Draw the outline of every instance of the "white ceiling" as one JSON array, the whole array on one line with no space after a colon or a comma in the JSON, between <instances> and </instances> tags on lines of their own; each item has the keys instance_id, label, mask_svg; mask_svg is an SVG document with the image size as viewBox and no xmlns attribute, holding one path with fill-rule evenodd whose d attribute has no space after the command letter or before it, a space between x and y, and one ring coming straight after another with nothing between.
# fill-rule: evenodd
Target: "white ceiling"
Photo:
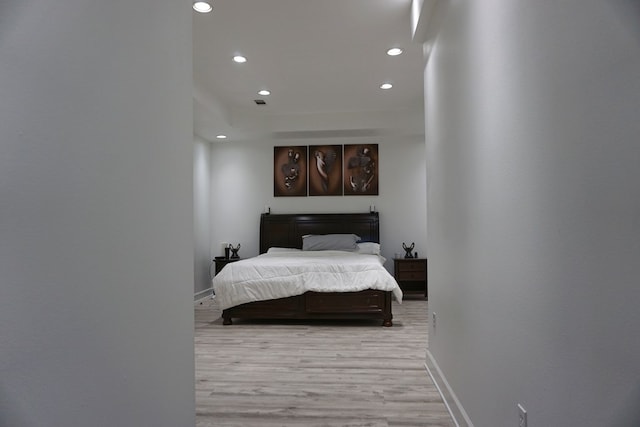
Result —
<instances>
[{"instance_id":1,"label":"white ceiling","mask_svg":"<svg viewBox=\"0 0 640 427\"><path fill-rule=\"evenodd\" d=\"M377 137L382 140L423 137L424 133L423 92L423 61L422 45L411 41L411 0L213 0L213 11L207 14L193 12L194 118L194 132L205 139L215 141L218 134L228 134L228 141L318 138L346 138ZM389 47L401 47L405 53L394 58L385 53ZM232 61L234 54L242 54L249 60L241 65ZM385 91L378 87L385 82L391 82L395 87ZM270 97L256 94L259 89L270 89ZM256 99L264 99L267 104L262 106L254 104Z\"/></svg>"}]
</instances>

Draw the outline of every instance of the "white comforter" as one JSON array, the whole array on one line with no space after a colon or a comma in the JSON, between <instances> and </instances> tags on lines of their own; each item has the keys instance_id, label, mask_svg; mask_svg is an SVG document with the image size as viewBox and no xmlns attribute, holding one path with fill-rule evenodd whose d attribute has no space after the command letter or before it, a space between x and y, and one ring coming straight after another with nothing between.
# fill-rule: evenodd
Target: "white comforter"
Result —
<instances>
[{"instance_id":1,"label":"white comforter","mask_svg":"<svg viewBox=\"0 0 640 427\"><path fill-rule=\"evenodd\" d=\"M373 289L391 291L397 301L402 302L402 292L395 280L383 266L384 258L377 255L367 255L342 251L288 251L262 254L256 257L227 264L213 279L213 286L218 304L223 309L250 302L300 295L308 291L325 292L349 292Z\"/></svg>"}]
</instances>

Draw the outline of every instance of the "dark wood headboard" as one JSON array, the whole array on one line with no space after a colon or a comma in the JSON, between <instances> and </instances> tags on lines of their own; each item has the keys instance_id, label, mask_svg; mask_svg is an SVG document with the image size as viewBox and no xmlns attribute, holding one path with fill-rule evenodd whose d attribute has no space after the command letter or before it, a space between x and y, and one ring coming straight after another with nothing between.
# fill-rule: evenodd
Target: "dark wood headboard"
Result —
<instances>
[{"instance_id":1,"label":"dark wood headboard","mask_svg":"<svg viewBox=\"0 0 640 427\"><path fill-rule=\"evenodd\" d=\"M325 234L352 233L361 237L362 241L366 241L379 243L379 215L377 211L373 213L329 214L262 214L260 222L260 254L264 253L271 247L302 248L302 236L309 234Z\"/></svg>"}]
</instances>

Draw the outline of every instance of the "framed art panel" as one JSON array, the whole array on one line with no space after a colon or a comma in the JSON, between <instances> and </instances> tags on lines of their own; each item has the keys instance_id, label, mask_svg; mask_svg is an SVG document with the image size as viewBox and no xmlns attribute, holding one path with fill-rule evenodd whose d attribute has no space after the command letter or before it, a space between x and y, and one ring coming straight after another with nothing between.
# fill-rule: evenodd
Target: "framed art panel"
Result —
<instances>
[{"instance_id":1,"label":"framed art panel","mask_svg":"<svg viewBox=\"0 0 640 427\"><path fill-rule=\"evenodd\" d=\"M342 145L310 145L309 150L309 196L339 196L343 194L342 189Z\"/></svg>"},{"instance_id":2,"label":"framed art panel","mask_svg":"<svg viewBox=\"0 0 640 427\"><path fill-rule=\"evenodd\" d=\"M378 159L378 144L355 144L353 145L344 145L344 195L379 195Z\"/></svg>"},{"instance_id":3,"label":"framed art panel","mask_svg":"<svg viewBox=\"0 0 640 427\"><path fill-rule=\"evenodd\" d=\"M307 196L307 146L281 146L279 147L274 147L274 197L293 196Z\"/></svg>"}]
</instances>

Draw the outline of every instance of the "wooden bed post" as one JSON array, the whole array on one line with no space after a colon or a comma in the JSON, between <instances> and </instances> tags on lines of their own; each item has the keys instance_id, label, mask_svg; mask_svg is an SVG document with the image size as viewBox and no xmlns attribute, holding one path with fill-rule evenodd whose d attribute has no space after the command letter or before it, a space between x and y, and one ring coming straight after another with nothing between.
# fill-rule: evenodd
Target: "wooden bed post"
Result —
<instances>
[{"instance_id":1,"label":"wooden bed post","mask_svg":"<svg viewBox=\"0 0 640 427\"><path fill-rule=\"evenodd\" d=\"M384 300L384 315L382 327L389 327L393 326L392 317L393 319L392 310L392 292L386 292Z\"/></svg>"},{"instance_id":2,"label":"wooden bed post","mask_svg":"<svg viewBox=\"0 0 640 427\"><path fill-rule=\"evenodd\" d=\"M223 325L232 325L232 319L231 317L227 315L223 312Z\"/></svg>"}]
</instances>

